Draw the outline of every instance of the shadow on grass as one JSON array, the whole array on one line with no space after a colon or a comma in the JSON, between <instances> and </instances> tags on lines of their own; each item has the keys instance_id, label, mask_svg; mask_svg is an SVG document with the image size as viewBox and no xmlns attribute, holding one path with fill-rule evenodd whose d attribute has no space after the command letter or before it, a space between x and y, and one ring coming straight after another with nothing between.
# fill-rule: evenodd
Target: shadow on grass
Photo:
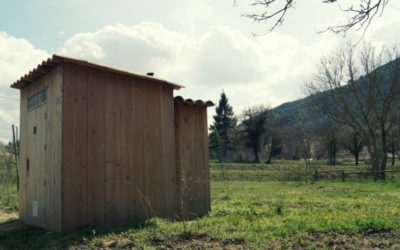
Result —
<instances>
[{"instance_id":1,"label":"shadow on grass","mask_svg":"<svg viewBox=\"0 0 400 250\"><path fill-rule=\"evenodd\" d=\"M15 220L2 223L0 223L0 229L2 228L6 230L0 230L0 249L65 249L74 246L79 247L79 245L85 245L93 239L98 237L100 238L121 233L127 230L135 229L139 230L145 227L152 227L151 223L147 222L132 224L128 226L113 228L104 226L90 227L86 227L72 232L62 233L52 232L37 228L24 225Z\"/></svg>"}]
</instances>

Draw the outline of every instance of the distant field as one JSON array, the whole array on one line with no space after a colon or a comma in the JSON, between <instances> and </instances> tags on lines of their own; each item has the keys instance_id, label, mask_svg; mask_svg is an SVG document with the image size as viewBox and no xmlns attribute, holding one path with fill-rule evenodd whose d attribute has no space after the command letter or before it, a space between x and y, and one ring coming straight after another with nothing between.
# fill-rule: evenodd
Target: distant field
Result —
<instances>
[{"instance_id":1,"label":"distant field","mask_svg":"<svg viewBox=\"0 0 400 250\"><path fill-rule=\"evenodd\" d=\"M210 172L212 180L221 181L225 180L228 181L306 181L306 173L305 162L302 160L298 161L276 160L269 164L235 163L210 163ZM356 166L352 162L348 162L333 166L332 165L328 165L323 161L312 161L307 172L308 180L312 181L316 178L319 180L342 180L342 173L345 173L344 180L365 181L365 180L369 181L373 179L373 175L367 172L371 171L371 167L363 162ZM397 178L400 174L396 172L387 174L387 179ZM388 170L400 170L400 166L398 165L393 166L388 165Z\"/></svg>"},{"instance_id":2,"label":"distant field","mask_svg":"<svg viewBox=\"0 0 400 250\"><path fill-rule=\"evenodd\" d=\"M242 181L212 181L212 211L210 215L197 220L186 222L171 222L154 218L142 224L118 229L100 228L88 228L66 234L50 233L37 229L25 228L2 232L0 224L0 249L7 248L89 248L103 247L116 248L186 248L190 249L195 247L210 248L244 249L248 248L261 249L305 249L337 248L342 250L345 246L349 249L400 249L400 179L395 176L384 182L362 181L321 181L311 184L293 181L288 182L278 181L251 181L253 177L246 174ZM248 170L260 174L266 170L262 167L258 170Z\"/></svg>"}]
</instances>

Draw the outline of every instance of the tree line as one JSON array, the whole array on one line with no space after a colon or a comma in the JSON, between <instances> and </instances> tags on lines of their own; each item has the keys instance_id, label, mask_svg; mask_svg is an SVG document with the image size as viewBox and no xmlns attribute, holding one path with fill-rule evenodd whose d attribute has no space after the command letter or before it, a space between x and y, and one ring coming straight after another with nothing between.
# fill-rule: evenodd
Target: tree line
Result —
<instances>
[{"instance_id":1,"label":"tree line","mask_svg":"<svg viewBox=\"0 0 400 250\"><path fill-rule=\"evenodd\" d=\"M352 45L347 45L324 57L319 62L317 71L311 80L304 87L307 96L304 100L308 104L300 109L299 121L289 122L286 117L265 106L256 106L248 108L236 117L224 91L221 95L210 130L209 139L210 157L222 161L247 161L260 162L262 158L266 163L270 163L274 157L297 160L303 158L325 159L332 165L337 164L337 156L339 152L347 152L353 156L355 165L359 164L361 154L365 151L372 170L377 172L376 178L385 179L384 172L389 164L394 165L400 146L400 54L397 48L377 48L371 45L365 45L356 49Z\"/></svg>"}]
</instances>

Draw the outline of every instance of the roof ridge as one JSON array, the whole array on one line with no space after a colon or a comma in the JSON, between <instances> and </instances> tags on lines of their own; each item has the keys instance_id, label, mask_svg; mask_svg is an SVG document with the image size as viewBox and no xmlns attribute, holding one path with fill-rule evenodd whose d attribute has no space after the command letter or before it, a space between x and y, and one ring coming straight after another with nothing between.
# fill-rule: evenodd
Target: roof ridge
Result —
<instances>
[{"instance_id":1,"label":"roof ridge","mask_svg":"<svg viewBox=\"0 0 400 250\"><path fill-rule=\"evenodd\" d=\"M199 99L195 101L194 102L191 98L185 99L181 96L177 96L174 98L174 102L177 104L183 104L191 106L210 107L215 105L212 101L208 100L209 101L203 101Z\"/></svg>"},{"instance_id":2,"label":"roof ridge","mask_svg":"<svg viewBox=\"0 0 400 250\"><path fill-rule=\"evenodd\" d=\"M53 69L63 63L67 62L87 67L95 68L99 70L103 70L122 75L125 75L131 77L139 78L147 80L151 80L155 81L172 86L174 89L178 90L185 87L184 86L162 79L137 73L122 69L113 68L108 66L90 62L86 60L79 59L65 56L57 54L53 54L51 57L46 60L44 60L28 73L21 77L10 86L14 88L20 89L27 85L28 85L39 79L48 73Z\"/></svg>"}]
</instances>

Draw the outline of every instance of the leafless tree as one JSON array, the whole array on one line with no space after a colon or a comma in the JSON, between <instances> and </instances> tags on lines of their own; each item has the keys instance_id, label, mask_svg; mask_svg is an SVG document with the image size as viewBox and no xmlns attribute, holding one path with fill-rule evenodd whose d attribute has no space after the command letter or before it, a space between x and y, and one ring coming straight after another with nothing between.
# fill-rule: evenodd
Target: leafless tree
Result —
<instances>
[{"instance_id":1,"label":"leafless tree","mask_svg":"<svg viewBox=\"0 0 400 250\"><path fill-rule=\"evenodd\" d=\"M255 106L257 107L252 107L248 109L243 112L243 119L242 123L244 135L244 138L248 147L251 148L254 154L254 162L260 162L259 157L259 153L263 146L263 144L267 130L267 123L268 119L269 109L263 106Z\"/></svg>"},{"instance_id":2,"label":"leafless tree","mask_svg":"<svg viewBox=\"0 0 400 250\"><path fill-rule=\"evenodd\" d=\"M321 0L321 4L331 4L336 3L342 11L348 13L348 21L339 25L327 27L325 31L328 30L337 33L344 33L351 29L362 30L366 31L374 17L381 16L390 0L359 0L359 5L351 5L348 7L342 7L341 3L346 2L345 0ZM261 11L245 14L245 16L251 19L255 22L267 22L271 21L272 23L270 30L274 30L275 28L283 23L288 11L294 8L297 2L294 0L252 0L251 5L261 9Z\"/></svg>"},{"instance_id":3,"label":"leafless tree","mask_svg":"<svg viewBox=\"0 0 400 250\"><path fill-rule=\"evenodd\" d=\"M339 135L340 139L339 139L342 146L354 156L355 163L355 167L359 165L360 155L363 149L363 143L360 134L356 132L349 128L343 128L343 129Z\"/></svg>"},{"instance_id":4,"label":"leafless tree","mask_svg":"<svg viewBox=\"0 0 400 250\"><path fill-rule=\"evenodd\" d=\"M388 150L388 133L399 123L400 113L400 52L395 48L390 50L386 49L377 49L369 45L365 45L356 52L352 46L345 47L331 55L321 59L319 70L313 82L307 84L306 89L316 107L334 121L350 127L360 135L370 154L373 171L384 171L386 167ZM385 178L384 172L376 178Z\"/></svg>"},{"instance_id":5,"label":"leafless tree","mask_svg":"<svg viewBox=\"0 0 400 250\"><path fill-rule=\"evenodd\" d=\"M388 150L391 155L391 166L393 167L395 166L395 162L396 156L399 152L400 148L400 124L399 124L394 128L392 129L388 135L388 143L389 145Z\"/></svg>"}]
</instances>

